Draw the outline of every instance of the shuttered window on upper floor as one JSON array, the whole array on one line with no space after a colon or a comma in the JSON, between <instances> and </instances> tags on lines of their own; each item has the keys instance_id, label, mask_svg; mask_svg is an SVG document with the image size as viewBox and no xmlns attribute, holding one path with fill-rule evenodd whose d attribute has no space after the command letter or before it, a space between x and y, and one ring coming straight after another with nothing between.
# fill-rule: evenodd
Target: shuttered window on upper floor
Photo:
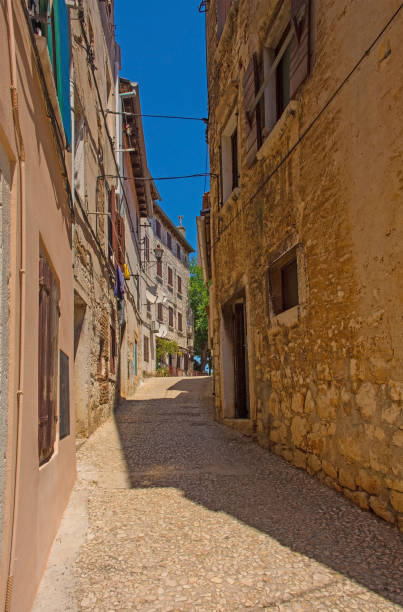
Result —
<instances>
[{"instance_id":1,"label":"shuttered window on upper floor","mask_svg":"<svg viewBox=\"0 0 403 612\"><path fill-rule=\"evenodd\" d=\"M310 18L311 0L291 0L290 19L274 49L266 47L253 54L246 68L242 82L246 139L245 161L248 168L256 160L256 154L264 139L272 129L292 98L296 95L297 91L308 75L310 70Z\"/></svg>"},{"instance_id":2,"label":"shuttered window on upper floor","mask_svg":"<svg viewBox=\"0 0 403 612\"><path fill-rule=\"evenodd\" d=\"M218 28L217 32L218 36L218 41L221 37L232 3L232 0L217 0L217 20Z\"/></svg>"}]
</instances>

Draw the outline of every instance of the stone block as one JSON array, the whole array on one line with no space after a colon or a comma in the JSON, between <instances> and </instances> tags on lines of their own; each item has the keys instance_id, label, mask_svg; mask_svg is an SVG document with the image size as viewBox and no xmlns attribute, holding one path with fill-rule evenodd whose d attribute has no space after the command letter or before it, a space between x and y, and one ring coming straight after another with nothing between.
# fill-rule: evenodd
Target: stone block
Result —
<instances>
[{"instance_id":1,"label":"stone block","mask_svg":"<svg viewBox=\"0 0 403 612\"><path fill-rule=\"evenodd\" d=\"M346 469L340 469L339 472L339 477L338 479L341 485L351 490L355 490L356 488L355 480L351 472Z\"/></svg>"},{"instance_id":2,"label":"stone block","mask_svg":"<svg viewBox=\"0 0 403 612\"><path fill-rule=\"evenodd\" d=\"M308 391L305 398L304 407L304 412L308 414L311 414L315 409L315 403L314 399L310 390L308 390Z\"/></svg>"},{"instance_id":3,"label":"stone block","mask_svg":"<svg viewBox=\"0 0 403 612\"><path fill-rule=\"evenodd\" d=\"M382 486L381 479L376 475L361 469L358 473L356 480L358 486L363 489L367 492L373 495L379 495Z\"/></svg>"},{"instance_id":4,"label":"stone block","mask_svg":"<svg viewBox=\"0 0 403 612\"><path fill-rule=\"evenodd\" d=\"M399 513L403 513L403 493L396 491L391 490L390 495L390 500L391 504Z\"/></svg>"},{"instance_id":5,"label":"stone block","mask_svg":"<svg viewBox=\"0 0 403 612\"><path fill-rule=\"evenodd\" d=\"M305 453L301 451L297 450L294 451L293 461L294 465L299 468L306 469L307 458Z\"/></svg>"},{"instance_id":6,"label":"stone block","mask_svg":"<svg viewBox=\"0 0 403 612\"><path fill-rule=\"evenodd\" d=\"M363 509L369 510L368 497L368 496L365 492L357 491L351 491L348 489L344 489L344 494L352 501Z\"/></svg>"},{"instance_id":7,"label":"stone block","mask_svg":"<svg viewBox=\"0 0 403 612\"><path fill-rule=\"evenodd\" d=\"M304 399L302 394L300 393L295 393L292 398L291 408L292 412L297 413L302 413L303 411L304 403Z\"/></svg>"},{"instance_id":8,"label":"stone block","mask_svg":"<svg viewBox=\"0 0 403 612\"><path fill-rule=\"evenodd\" d=\"M297 448L306 449L307 447L307 441L306 436L310 429L309 424L306 418L301 416L295 416L293 420L292 419L291 430L292 442Z\"/></svg>"},{"instance_id":9,"label":"stone block","mask_svg":"<svg viewBox=\"0 0 403 612\"><path fill-rule=\"evenodd\" d=\"M287 449L283 449L281 453L282 456L286 461L291 462L293 458L293 454L291 450Z\"/></svg>"},{"instance_id":10,"label":"stone block","mask_svg":"<svg viewBox=\"0 0 403 612\"><path fill-rule=\"evenodd\" d=\"M361 414L364 418L370 419L375 414L376 408L376 391L374 387L371 383L367 382L361 385L356 396L357 405L360 410Z\"/></svg>"},{"instance_id":11,"label":"stone block","mask_svg":"<svg viewBox=\"0 0 403 612\"><path fill-rule=\"evenodd\" d=\"M391 523L395 523L395 518L393 514L388 507L385 501L382 500L378 497L370 496L369 502L371 509L379 516L385 520Z\"/></svg>"},{"instance_id":12,"label":"stone block","mask_svg":"<svg viewBox=\"0 0 403 612\"><path fill-rule=\"evenodd\" d=\"M402 402L403 400L403 382L397 381L389 381L389 385L390 395L392 400L398 402Z\"/></svg>"},{"instance_id":13,"label":"stone block","mask_svg":"<svg viewBox=\"0 0 403 612\"><path fill-rule=\"evenodd\" d=\"M402 414L403 410L398 404L394 403L390 404L392 405L386 407L382 409L381 417L383 421L387 422L389 424L393 424L397 421L398 417Z\"/></svg>"},{"instance_id":14,"label":"stone block","mask_svg":"<svg viewBox=\"0 0 403 612\"><path fill-rule=\"evenodd\" d=\"M325 389L321 387L318 392L317 399L317 413L321 419L331 420L335 420L336 416L336 410L338 403L338 393L335 392L335 387L331 387L330 389Z\"/></svg>"},{"instance_id":15,"label":"stone block","mask_svg":"<svg viewBox=\"0 0 403 612\"><path fill-rule=\"evenodd\" d=\"M322 455L325 448L325 439L321 436L317 434L308 434L307 439L307 446L308 450L317 455Z\"/></svg>"},{"instance_id":16,"label":"stone block","mask_svg":"<svg viewBox=\"0 0 403 612\"><path fill-rule=\"evenodd\" d=\"M340 453L342 454L349 463L358 463L367 468L369 464L369 451L367 443L365 439L364 440L358 431L338 439L338 445Z\"/></svg>"},{"instance_id":17,"label":"stone block","mask_svg":"<svg viewBox=\"0 0 403 612\"><path fill-rule=\"evenodd\" d=\"M385 483L388 488L393 489L402 493L403 493L403 480L396 479L386 478Z\"/></svg>"},{"instance_id":18,"label":"stone block","mask_svg":"<svg viewBox=\"0 0 403 612\"><path fill-rule=\"evenodd\" d=\"M280 416L280 406L278 397L277 393L273 392L270 396L268 403L268 412L272 415L277 418Z\"/></svg>"},{"instance_id":19,"label":"stone block","mask_svg":"<svg viewBox=\"0 0 403 612\"><path fill-rule=\"evenodd\" d=\"M325 460L322 460L322 468L325 473L333 479L336 480L337 478L337 471L332 464Z\"/></svg>"},{"instance_id":20,"label":"stone block","mask_svg":"<svg viewBox=\"0 0 403 612\"><path fill-rule=\"evenodd\" d=\"M369 370L371 378L378 384L386 383L389 379L389 369L387 363L383 359L375 357L371 357L369 360Z\"/></svg>"},{"instance_id":21,"label":"stone block","mask_svg":"<svg viewBox=\"0 0 403 612\"><path fill-rule=\"evenodd\" d=\"M315 455L313 454L309 454L311 455L308 455L307 463L308 467L312 474L318 472L321 468L321 460Z\"/></svg>"},{"instance_id":22,"label":"stone block","mask_svg":"<svg viewBox=\"0 0 403 612\"><path fill-rule=\"evenodd\" d=\"M399 430L393 435L392 439L392 443L394 446L403 447L403 430Z\"/></svg>"},{"instance_id":23,"label":"stone block","mask_svg":"<svg viewBox=\"0 0 403 612\"><path fill-rule=\"evenodd\" d=\"M391 453L389 447L385 444L376 441L372 441L369 448L369 462L370 466L374 471L386 474L389 470L391 466Z\"/></svg>"}]
</instances>

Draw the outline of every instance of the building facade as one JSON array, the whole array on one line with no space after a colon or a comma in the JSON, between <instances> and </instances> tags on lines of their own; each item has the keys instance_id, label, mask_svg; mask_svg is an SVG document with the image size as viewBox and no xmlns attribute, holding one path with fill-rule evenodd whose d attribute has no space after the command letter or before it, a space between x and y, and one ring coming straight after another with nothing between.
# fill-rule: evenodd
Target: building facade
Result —
<instances>
[{"instance_id":1,"label":"building facade","mask_svg":"<svg viewBox=\"0 0 403 612\"><path fill-rule=\"evenodd\" d=\"M399 0L367 1L364 14L360 2L292 0L283 1L210 0L206 16L210 162L213 175L210 196L212 283L210 316L217 418L254 436L259 443L348 496L354 502L393 523L403 521L403 412L402 262L403 192L400 177L402 161L402 82L399 77L402 48L403 11Z\"/></svg>"},{"instance_id":2,"label":"building facade","mask_svg":"<svg viewBox=\"0 0 403 612\"><path fill-rule=\"evenodd\" d=\"M74 84L72 88L73 126L73 189L76 217L74 229L74 382L77 435L83 437L88 436L110 415L116 403L119 393L121 323L120 306L125 302L116 295L117 265L124 266L123 213L124 204L123 187L118 178L120 171L118 154L115 149L119 123L117 112L119 104L118 72L120 68L120 50L115 41L113 1L108 3L90 0L77 2L70 12L70 23L74 72Z\"/></svg>"},{"instance_id":3,"label":"building facade","mask_svg":"<svg viewBox=\"0 0 403 612\"><path fill-rule=\"evenodd\" d=\"M175 225L157 203L154 203L154 217L149 220L149 228L143 228L143 241L145 268L148 288L143 306L143 319L150 321L150 332L145 331L143 339L144 361L144 373L153 375L158 369L165 368L169 374L174 376L191 375L193 368L193 324L189 303L189 256L194 251L187 241L181 218L179 226ZM177 354L166 354L161 361L157 364L157 348L158 338L175 342L179 350ZM160 246L164 251L161 260L157 261L154 250Z\"/></svg>"},{"instance_id":4,"label":"building facade","mask_svg":"<svg viewBox=\"0 0 403 612\"><path fill-rule=\"evenodd\" d=\"M0 243L0 310L1 326L0 349L0 524L2 545L0 555L0 605L2 609L15 611L29 610L75 479L75 427L72 396L74 354L73 327L72 231L74 219L71 190L70 50L67 7L64 0L42 3L8 0L1 2L0 21Z\"/></svg>"},{"instance_id":5,"label":"building facade","mask_svg":"<svg viewBox=\"0 0 403 612\"><path fill-rule=\"evenodd\" d=\"M142 123L139 84L120 78L120 111L121 123L119 131L121 138L119 145L121 152L122 177L124 177L125 201L125 234L126 298L125 319L120 347L121 371L121 395L127 398L132 397L143 376L144 367L148 367L151 355L144 352L144 335L149 337L152 332L152 322L143 308L146 298L147 287L150 283L146 275L145 247L141 237L141 232L148 224L154 213L154 203L160 196L153 182L148 168L145 142Z\"/></svg>"}]
</instances>

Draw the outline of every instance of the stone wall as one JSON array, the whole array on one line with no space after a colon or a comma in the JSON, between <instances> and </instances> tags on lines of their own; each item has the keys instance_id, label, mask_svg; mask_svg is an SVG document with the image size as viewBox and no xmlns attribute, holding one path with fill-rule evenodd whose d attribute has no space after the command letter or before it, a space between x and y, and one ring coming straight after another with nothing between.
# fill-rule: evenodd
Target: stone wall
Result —
<instances>
[{"instance_id":1,"label":"stone wall","mask_svg":"<svg viewBox=\"0 0 403 612\"><path fill-rule=\"evenodd\" d=\"M74 177L76 220L74 236L75 328L75 359L74 386L78 436L88 436L109 417L114 408L119 391L119 360L120 332L117 303L114 293L114 265L109 255L108 234L108 199L111 188L116 186L116 180L99 178L105 176L116 176L116 168L113 159L113 153L107 136L96 87L100 90L103 110L115 108L117 75L114 38L110 36L110 29L105 20L105 8L94 0L90 0L85 5L84 17L86 34L92 50L95 69L95 79L92 73L84 47L86 43L76 12L71 13L71 34L74 71ZM113 368L111 356L112 328L116 337L116 362ZM113 138L116 133L115 116L109 115L108 128Z\"/></svg>"},{"instance_id":2,"label":"stone wall","mask_svg":"<svg viewBox=\"0 0 403 612\"><path fill-rule=\"evenodd\" d=\"M211 183L214 303L211 307L217 418L254 436L260 443L340 491L363 508L371 509L387 521L403 523L403 343L402 308L403 299L402 134L403 87L399 74L403 47L401 35L403 12L398 14L341 88L337 89L401 4L394 0L367 2L365 13L357 2L327 0L312 3L311 72L263 143L251 168L245 164L245 113L241 79L253 52L259 50L275 22L276 2L235 0L218 45L214 0L207 15L210 172L220 174L219 148L222 131L233 111L238 110L240 185L220 209L218 181ZM245 292L250 416L247 422L227 418L223 411L225 390L222 356L222 306L240 291ZM269 286L269 267L294 247L298 253L299 305L275 316Z\"/></svg>"}]
</instances>

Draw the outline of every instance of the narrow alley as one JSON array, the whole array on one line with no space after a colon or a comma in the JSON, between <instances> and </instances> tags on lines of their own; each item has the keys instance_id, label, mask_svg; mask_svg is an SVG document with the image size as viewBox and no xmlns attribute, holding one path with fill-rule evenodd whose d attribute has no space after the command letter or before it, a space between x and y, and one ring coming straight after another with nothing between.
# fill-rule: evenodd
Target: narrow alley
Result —
<instances>
[{"instance_id":1,"label":"narrow alley","mask_svg":"<svg viewBox=\"0 0 403 612\"><path fill-rule=\"evenodd\" d=\"M78 452L78 480L53 548L34 610L60 611L87 610L103 612L109 610L184 610L226 611L245 610L374 611L398 610L403 601L402 547L395 528L373 515L358 508L344 497L283 460L259 447L248 438L213 421L210 378L149 378L138 392L135 401L124 401L114 415L82 445Z\"/></svg>"}]
</instances>

